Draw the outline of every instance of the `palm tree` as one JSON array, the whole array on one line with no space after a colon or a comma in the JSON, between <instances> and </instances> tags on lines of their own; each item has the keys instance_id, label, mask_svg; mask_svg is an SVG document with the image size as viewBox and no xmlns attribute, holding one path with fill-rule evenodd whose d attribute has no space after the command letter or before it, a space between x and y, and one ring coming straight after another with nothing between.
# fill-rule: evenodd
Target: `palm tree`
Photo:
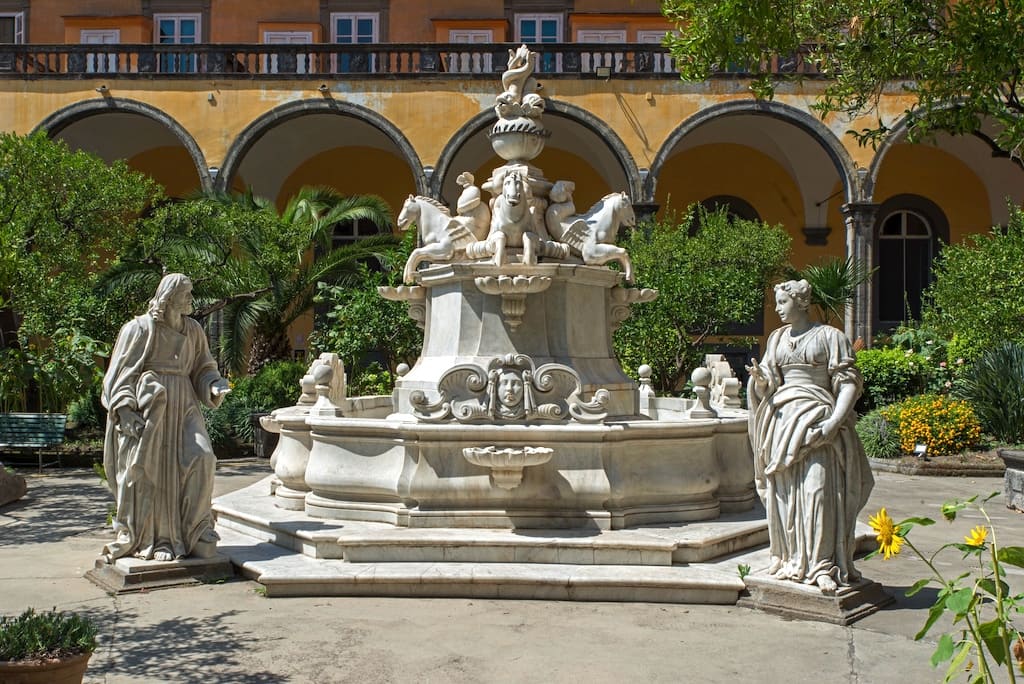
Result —
<instances>
[{"instance_id":1,"label":"palm tree","mask_svg":"<svg viewBox=\"0 0 1024 684\"><path fill-rule=\"evenodd\" d=\"M375 260L385 268L392 267L393 254L399 240L389 233L333 248L332 237L335 225L346 221L369 220L382 229L390 229L393 224L389 206L379 197L367 195L346 196L328 187L306 187L290 199L279 217L283 225L298 232L303 249L296 253L293 267L284 272L269 274L267 293L259 299L237 300L225 308L222 356L229 367L238 368L248 355L247 371L253 374L270 361L291 358L291 345L286 331L303 314L311 310L319 283L350 284L358 277L358 263ZM245 247L255 253L262 245L252 244Z\"/></svg>"},{"instance_id":2,"label":"palm tree","mask_svg":"<svg viewBox=\"0 0 1024 684\"><path fill-rule=\"evenodd\" d=\"M104 293L126 292L149 293L164 272L179 270L192 276L197 307L194 316L201 320L219 311L224 315L219 354L221 363L235 373L254 372L271 360L292 358L287 328L312 307L318 282L347 284L358 276L357 264L371 259L390 269L397 238L388 233L331 250L333 226L343 221L365 219L386 230L393 225L388 205L377 196L345 196L330 188L302 188L278 215L270 202L249 192L235 195L215 194L190 200L159 218L168 221L157 229L158 238L114 266L104 275ZM203 221L209 221L210 230L192 228Z\"/></svg>"},{"instance_id":3,"label":"palm tree","mask_svg":"<svg viewBox=\"0 0 1024 684\"><path fill-rule=\"evenodd\" d=\"M852 256L846 259L834 257L815 265L811 265L799 270L792 268L787 269L787 277L798 280L803 278L812 286L812 302L817 308L823 322L830 323L833 319L841 323L844 317L846 309L853 301L858 286L869 280L874 275L874 269L870 269L861 261Z\"/></svg>"}]
</instances>

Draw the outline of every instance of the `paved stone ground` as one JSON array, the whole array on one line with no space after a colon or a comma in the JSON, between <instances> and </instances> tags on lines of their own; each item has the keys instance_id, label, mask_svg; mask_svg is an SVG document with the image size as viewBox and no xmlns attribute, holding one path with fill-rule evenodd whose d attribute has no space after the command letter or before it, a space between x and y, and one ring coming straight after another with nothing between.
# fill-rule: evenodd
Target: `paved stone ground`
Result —
<instances>
[{"instance_id":1,"label":"paved stone ground","mask_svg":"<svg viewBox=\"0 0 1024 684\"><path fill-rule=\"evenodd\" d=\"M858 564L864 574L883 583L898 599L897 605L848 627L787 620L736 607L452 599L324 598L266 599L255 583L242 580L111 597L83 578L108 535L103 527L110 496L90 470L49 470L40 476L28 469L29 497L0 509L0 614L14 614L30 606L88 612L101 623L101 644L86 675L86 682L581 682L834 682L911 684L941 681L943 672L932 669L928 660L943 623L921 643L913 640L936 593L932 587L907 600L901 593L926 571L908 552L889 562L875 559ZM863 518L885 505L896 520L913 514L939 518L938 506L946 499L1002 490L1000 478L948 478L876 473L878 484ZM220 462L216 492L220 495L266 476L267 462ZM953 524L915 529L911 538L924 550L932 551L946 541L958 541L979 519L971 514ZM1005 509L1001 494L989 506L1002 543L1024 543L1024 515ZM961 565L956 551L940 556L940 567L952 573ZM1013 568L1008 580L1016 591L1024 590L1024 571Z\"/></svg>"}]
</instances>

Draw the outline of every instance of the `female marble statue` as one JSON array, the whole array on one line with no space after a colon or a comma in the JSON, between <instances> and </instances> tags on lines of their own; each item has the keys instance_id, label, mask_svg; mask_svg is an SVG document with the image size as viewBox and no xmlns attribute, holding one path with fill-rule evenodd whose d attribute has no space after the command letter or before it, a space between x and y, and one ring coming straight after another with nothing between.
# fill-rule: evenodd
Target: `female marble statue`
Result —
<instances>
[{"instance_id":1,"label":"female marble statue","mask_svg":"<svg viewBox=\"0 0 1024 684\"><path fill-rule=\"evenodd\" d=\"M848 585L860 578L853 565L856 517L866 502L874 483L866 455L855 431L854 405L862 390L862 379L854 364L854 355L847 335L834 327L812 323L809 318L811 288L805 280L785 282L775 287L776 311L784 325L769 336L761 364L752 359L748 392L750 415L749 433L754 455L756 486L766 508L769 528L771 561L769 573L776 578L817 585L824 593L833 593L839 585Z\"/></svg>"},{"instance_id":2,"label":"female marble statue","mask_svg":"<svg viewBox=\"0 0 1024 684\"><path fill-rule=\"evenodd\" d=\"M108 562L126 556L165 561L192 555L208 555L218 538L213 526L211 506L215 459L200 410L200 402L212 407L218 405L229 390L227 381L220 376L200 324L187 316L192 310L192 281L180 273L164 276L146 314L137 317L121 328L104 378L102 400L108 411L104 461L109 484L116 498L117 508L113 526L117 538L103 549Z\"/></svg>"}]
</instances>

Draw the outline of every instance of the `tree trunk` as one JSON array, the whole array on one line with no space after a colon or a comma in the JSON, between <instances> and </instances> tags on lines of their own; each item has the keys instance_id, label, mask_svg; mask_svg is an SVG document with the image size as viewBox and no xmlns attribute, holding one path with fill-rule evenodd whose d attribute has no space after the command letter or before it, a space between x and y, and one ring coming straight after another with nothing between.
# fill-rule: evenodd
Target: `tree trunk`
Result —
<instances>
[{"instance_id":1,"label":"tree trunk","mask_svg":"<svg viewBox=\"0 0 1024 684\"><path fill-rule=\"evenodd\" d=\"M252 346L247 369L248 373L254 375L267 364L274 361L292 359L292 349L286 331L281 329L271 331L257 329L254 333Z\"/></svg>"}]
</instances>

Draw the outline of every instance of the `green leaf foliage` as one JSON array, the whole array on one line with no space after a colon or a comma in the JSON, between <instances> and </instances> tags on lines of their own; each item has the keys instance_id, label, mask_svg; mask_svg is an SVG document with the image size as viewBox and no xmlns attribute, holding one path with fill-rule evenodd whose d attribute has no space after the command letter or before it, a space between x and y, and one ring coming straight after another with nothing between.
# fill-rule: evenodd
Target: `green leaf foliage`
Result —
<instances>
[{"instance_id":1,"label":"green leaf foliage","mask_svg":"<svg viewBox=\"0 0 1024 684\"><path fill-rule=\"evenodd\" d=\"M1018 152L1024 137L1024 107L1018 98L1024 55L1024 4L986 0L951 2L944 0L836 0L757 0L751 3L728 0L662 0L663 12L680 27L678 34L666 37L684 79L700 81L719 71L745 71L753 77L751 89L758 98L771 99L779 82L798 77L774 74L773 58L795 56L814 66L829 79L815 107L821 115L840 112L850 120L865 117L851 133L862 143L876 143L888 133L893 121L880 119L880 104L885 92L904 92L914 99L905 112L911 140L926 138L937 130L968 134L979 129L982 118L997 122L1000 132L996 141L1005 151Z\"/></svg>"},{"instance_id":2,"label":"green leaf foliage","mask_svg":"<svg viewBox=\"0 0 1024 684\"><path fill-rule=\"evenodd\" d=\"M120 323L118 303L96 294L97 273L104 269L123 244L137 239L144 228L140 218L148 207L162 198L159 185L120 162L109 164L87 153L72 151L62 142L49 139L43 132L26 137L6 133L0 134L0 349L0 402L2 410L30 410L61 411L67 401L88 391L96 369L95 357L104 355ZM34 386L40 395L35 406L27 406L28 391Z\"/></svg>"},{"instance_id":3,"label":"green leaf foliage","mask_svg":"<svg viewBox=\"0 0 1024 684\"><path fill-rule=\"evenodd\" d=\"M923 313L925 322L952 340L947 353L951 361L961 357L971 361L1006 342L1024 343L1024 258L1024 210L1011 206L1009 224L1004 228L994 228L987 234L972 235L959 244L945 246L933 265L934 281L927 291L928 303Z\"/></svg>"},{"instance_id":4,"label":"green leaf foliage","mask_svg":"<svg viewBox=\"0 0 1024 684\"><path fill-rule=\"evenodd\" d=\"M896 458L901 455L900 440L896 426L892 424L876 409L859 418L855 428L868 456L874 458Z\"/></svg>"},{"instance_id":5,"label":"green leaf foliage","mask_svg":"<svg viewBox=\"0 0 1024 684\"><path fill-rule=\"evenodd\" d=\"M1002 547L998 550L997 557L1001 563L1005 563L1019 567L1024 568L1024 547L1016 546L1011 546L1007 547Z\"/></svg>"},{"instance_id":6,"label":"green leaf foliage","mask_svg":"<svg viewBox=\"0 0 1024 684\"><path fill-rule=\"evenodd\" d=\"M0 661L19 661L63 658L95 650L97 629L93 622L87 618L76 614L59 612L55 609L38 613L30 608L16 617L0 617Z\"/></svg>"},{"instance_id":7,"label":"green leaf foliage","mask_svg":"<svg viewBox=\"0 0 1024 684\"><path fill-rule=\"evenodd\" d=\"M990 621L979 624L978 630L981 637L992 656L993 660L999 665L1005 664L1006 658L1006 652L1002 638L1001 630L1002 622L997 618Z\"/></svg>"},{"instance_id":8,"label":"green leaf foliage","mask_svg":"<svg viewBox=\"0 0 1024 684\"><path fill-rule=\"evenodd\" d=\"M964 373L958 386L957 394L971 403L983 428L1001 442L1013 444L1024 442L1024 343L1007 342L983 353Z\"/></svg>"},{"instance_id":9,"label":"green leaf foliage","mask_svg":"<svg viewBox=\"0 0 1024 684\"><path fill-rule=\"evenodd\" d=\"M377 287L400 285L401 268L397 267L386 272L372 271L361 263L357 270L357 277L349 284L321 285L316 299L327 311L319 320L309 343L318 351L338 353L345 365L353 392L360 389L375 393L385 393L396 376L397 366L402 363L413 365L423 345L423 332L410 317L406 304L383 299ZM415 244L415 231L408 231L400 248L393 253L392 264L401 265Z\"/></svg>"},{"instance_id":10,"label":"green leaf foliage","mask_svg":"<svg viewBox=\"0 0 1024 684\"><path fill-rule=\"evenodd\" d=\"M708 350L708 337L726 334L731 325L750 323L763 308L765 288L781 271L789 252L790 238L782 227L731 218L723 211L708 213L698 207L700 228L692 236L687 228L691 223L689 215L677 222L670 219L636 227L622 244L630 254L634 265L637 286L658 289L659 295L655 301L633 306L632 316L616 331L614 339L615 350L624 368L633 373L644 362L652 367L655 389L664 392L678 391Z\"/></svg>"},{"instance_id":11,"label":"green leaf foliage","mask_svg":"<svg viewBox=\"0 0 1024 684\"><path fill-rule=\"evenodd\" d=\"M953 655L954 649L954 644L951 634L942 634L939 640L936 649L931 657L931 663L934 668L940 663L950 659Z\"/></svg>"},{"instance_id":12,"label":"green leaf foliage","mask_svg":"<svg viewBox=\"0 0 1024 684\"><path fill-rule=\"evenodd\" d=\"M925 383L924 379L925 365L923 360L919 355L896 348L874 348L857 351L856 362L864 380L864 391L858 408L866 411L879 408L917 394L924 390Z\"/></svg>"},{"instance_id":13,"label":"green leaf foliage","mask_svg":"<svg viewBox=\"0 0 1024 684\"><path fill-rule=\"evenodd\" d=\"M870 269L862 262L854 257L845 258L833 257L815 265L809 265L802 269L789 269L788 277L796 280L805 279L812 287L812 303L817 309L822 322L841 326L847 308L854 300L858 286L870 280L875 269Z\"/></svg>"}]
</instances>

